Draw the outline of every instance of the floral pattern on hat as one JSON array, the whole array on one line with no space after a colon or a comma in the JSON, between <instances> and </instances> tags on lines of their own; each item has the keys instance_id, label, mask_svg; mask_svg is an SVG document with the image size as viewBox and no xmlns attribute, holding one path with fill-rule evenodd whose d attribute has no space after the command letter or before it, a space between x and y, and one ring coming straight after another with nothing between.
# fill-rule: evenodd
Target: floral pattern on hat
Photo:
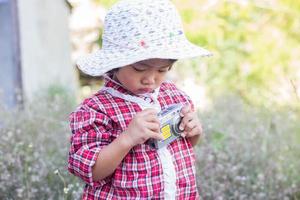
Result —
<instances>
[{"instance_id":1,"label":"floral pattern on hat","mask_svg":"<svg viewBox=\"0 0 300 200\"><path fill-rule=\"evenodd\" d=\"M180 59L201 56L208 56L212 54L208 51L195 45L188 41L184 33L180 16L174 5L168 0L122 0L112 6L105 17L104 26L102 48L91 54L78 60L77 65L84 73L94 76L100 76L112 69L125 66L139 61L153 58L172 59Z\"/></svg>"}]
</instances>

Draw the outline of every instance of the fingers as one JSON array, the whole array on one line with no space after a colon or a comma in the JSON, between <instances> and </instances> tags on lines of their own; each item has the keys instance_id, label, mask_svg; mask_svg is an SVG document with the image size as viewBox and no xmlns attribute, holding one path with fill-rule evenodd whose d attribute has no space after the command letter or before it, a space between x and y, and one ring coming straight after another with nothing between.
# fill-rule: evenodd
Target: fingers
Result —
<instances>
[{"instance_id":1,"label":"fingers","mask_svg":"<svg viewBox=\"0 0 300 200\"><path fill-rule=\"evenodd\" d=\"M138 119L139 123L150 122L158 123L159 125L159 120L157 116L157 111L154 109L146 109L142 111L138 113L137 112L136 118Z\"/></svg>"},{"instance_id":2,"label":"fingers","mask_svg":"<svg viewBox=\"0 0 300 200\"><path fill-rule=\"evenodd\" d=\"M151 115L157 115L157 113L158 113L156 109L150 108L146 108L148 109L142 110L141 112L137 113L142 116Z\"/></svg>"},{"instance_id":3,"label":"fingers","mask_svg":"<svg viewBox=\"0 0 300 200\"><path fill-rule=\"evenodd\" d=\"M201 135L203 134L203 130L201 124L200 126L196 126L192 129L189 131L185 131L180 135L183 137L192 137L196 135Z\"/></svg>"},{"instance_id":4,"label":"fingers","mask_svg":"<svg viewBox=\"0 0 300 200\"><path fill-rule=\"evenodd\" d=\"M192 119L196 118L194 113L190 113L192 112L185 114L185 115L182 119L181 123L179 127L180 130L185 130L185 128L190 122L194 121L196 121Z\"/></svg>"},{"instance_id":5,"label":"fingers","mask_svg":"<svg viewBox=\"0 0 300 200\"><path fill-rule=\"evenodd\" d=\"M149 135L149 138L152 138L158 140L163 140L164 138L160 132L151 131Z\"/></svg>"},{"instance_id":6,"label":"fingers","mask_svg":"<svg viewBox=\"0 0 300 200\"><path fill-rule=\"evenodd\" d=\"M160 122L157 116L158 115L147 115L149 116L145 116L145 120L148 122L157 123L159 126Z\"/></svg>"},{"instance_id":7,"label":"fingers","mask_svg":"<svg viewBox=\"0 0 300 200\"><path fill-rule=\"evenodd\" d=\"M193 112L186 107L183 111L185 114L183 118L182 119L181 123L179 127L179 129L185 131L181 134L182 136L183 137L191 137L197 135L201 135L203 130L200 122L195 112Z\"/></svg>"},{"instance_id":8,"label":"fingers","mask_svg":"<svg viewBox=\"0 0 300 200\"><path fill-rule=\"evenodd\" d=\"M146 117L144 118L150 121L158 121L158 119L157 114L158 114L157 110L151 108L147 108L149 109L146 109L142 111L139 113L138 114L142 117ZM157 120L154 120L155 119Z\"/></svg>"},{"instance_id":9,"label":"fingers","mask_svg":"<svg viewBox=\"0 0 300 200\"><path fill-rule=\"evenodd\" d=\"M191 120L185 124L185 126L184 130L187 132L189 132L193 129L198 125L198 122L195 120Z\"/></svg>"},{"instance_id":10,"label":"fingers","mask_svg":"<svg viewBox=\"0 0 300 200\"><path fill-rule=\"evenodd\" d=\"M182 117L186 115L187 113L191 112L191 108L190 105L185 105L187 106L184 106L181 110L180 114Z\"/></svg>"},{"instance_id":11,"label":"fingers","mask_svg":"<svg viewBox=\"0 0 300 200\"><path fill-rule=\"evenodd\" d=\"M145 130L141 133L139 134L143 134L146 141L147 140L150 138L156 139L158 140L162 140L164 139L161 133L160 132L160 125L156 123L150 123L148 122L144 124L144 126Z\"/></svg>"},{"instance_id":12,"label":"fingers","mask_svg":"<svg viewBox=\"0 0 300 200\"><path fill-rule=\"evenodd\" d=\"M151 130L152 131L159 133L160 133L160 124L155 122L147 122L145 125L146 128Z\"/></svg>"}]
</instances>

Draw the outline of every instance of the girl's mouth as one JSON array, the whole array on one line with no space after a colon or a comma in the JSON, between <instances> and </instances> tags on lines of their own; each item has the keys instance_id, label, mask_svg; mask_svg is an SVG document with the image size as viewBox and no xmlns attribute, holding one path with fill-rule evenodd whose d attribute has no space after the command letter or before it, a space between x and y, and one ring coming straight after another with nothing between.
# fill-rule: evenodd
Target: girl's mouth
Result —
<instances>
[{"instance_id":1,"label":"girl's mouth","mask_svg":"<svg viewBox=\"0 0 300 200\"><path fill-rule=\"evenodd\" d=\"M143 89L139 89L138 92L141 93L150 93L154 90L150 88L141 88Z\"/></svg>"}]
</instances>

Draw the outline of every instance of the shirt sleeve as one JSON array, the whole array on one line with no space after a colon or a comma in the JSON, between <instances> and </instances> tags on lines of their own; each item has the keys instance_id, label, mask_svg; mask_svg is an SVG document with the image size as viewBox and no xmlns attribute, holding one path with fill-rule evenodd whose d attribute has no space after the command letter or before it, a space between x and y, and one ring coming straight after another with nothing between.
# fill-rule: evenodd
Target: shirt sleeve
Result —
<instances>
[{"instance_id":1,"label":"shirt sleeve","mask_svg":"<svg viewBox=\"0 0 300 200\"><path fill-rule=\"evenodd\" d=\"M70 141L71 144L69 152L68 163L68 170L73 174L81 178L85 182L93 187L100 187L105 184L110 180L110 176L104 179L99 181L93 181L92 176L92 167L97 159L98 154L101 149L105 146L111 143L111 120L104 114L90 108L83 107L70 114L70 127L72 134Z\"/></svg>"}]
</instances>

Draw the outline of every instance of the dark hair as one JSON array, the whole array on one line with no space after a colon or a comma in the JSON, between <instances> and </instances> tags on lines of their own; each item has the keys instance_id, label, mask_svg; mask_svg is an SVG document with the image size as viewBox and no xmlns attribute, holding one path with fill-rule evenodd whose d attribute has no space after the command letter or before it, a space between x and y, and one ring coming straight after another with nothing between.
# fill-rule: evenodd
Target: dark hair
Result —
<instances>
[{"instance_id":1,"label":"dark hair","mask_svg":"<svg viewBox=\"0 0 300 200\"><path fill-rule=\"evenodd\" d=\"M109 70L111 71L106 72L106 74L112 74L117 71L119 70L119 68L115 68L113 69Z\"/></svg>"}]
</instances>

